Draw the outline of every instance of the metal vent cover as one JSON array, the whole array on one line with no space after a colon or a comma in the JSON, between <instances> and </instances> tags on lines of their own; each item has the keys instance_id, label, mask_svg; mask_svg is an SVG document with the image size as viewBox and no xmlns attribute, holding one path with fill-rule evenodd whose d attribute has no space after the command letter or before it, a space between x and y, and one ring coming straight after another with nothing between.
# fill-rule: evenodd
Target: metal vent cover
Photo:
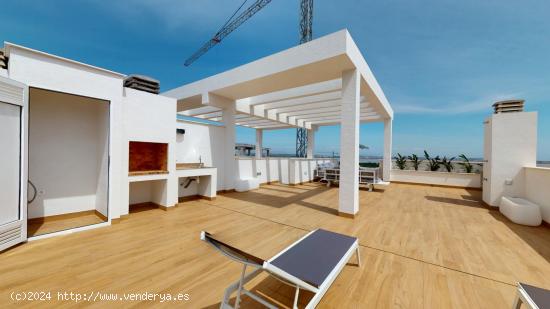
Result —
<instances>
[{"instance_id":1,"label":"metal vent cover","mask_svg":"<svg viewBox=\"0 0 550 309\"><path fill-rule=\"evenodd\" d=\"M8 227L0 231L0 249L1 251L3 246L17 241L21 238L21 224L9 227Z\"/></svg>"},{"instance_id":2,"label":"metal vent cover","mask_svg":"<svg viewBox=\"0 0 550 309\"><path fill-rule=\"evenodd\" d=\"M160 85L159 81L147 76L139 75L130 75L124 79L124 87L130 88L151 93L158 94L160 91Z\"/></svg>"},{"instance_id":3,"label":"metal vent cover","mask_svg":"<svg viewBox=\"0 0 550 309\"><path fill-rule=\"evenodd\" d=\"M502 113L519 112L523 112L524 108L524 100L518 99L512 99L514 100L510 100L500 101L493 104L494 112L495 114Z\"/></svg>"},{"instance_id":4,"label":"metal vent cover","mask_svg":"<svg viewBox=\"0 0 550 309\"><path fill-rule=\"evenodd\" d=\"M9 60L7 56L5 56L3 49L0 49L0 69L7 69L8 67L8 60Z\"/></svg>"}]
</instances>

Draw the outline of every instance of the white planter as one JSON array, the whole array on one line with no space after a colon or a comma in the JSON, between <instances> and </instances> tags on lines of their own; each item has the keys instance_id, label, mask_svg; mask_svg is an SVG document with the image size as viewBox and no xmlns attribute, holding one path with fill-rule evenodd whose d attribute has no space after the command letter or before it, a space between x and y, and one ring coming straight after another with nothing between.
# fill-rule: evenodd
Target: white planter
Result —
<instances>
[{"instance_id":1,"label":"white planter","mask_svg":"<svg viewBox=\"0 0 550 309\"><path fill-rule=\"evenodd\" d=\"M481 175L473 173L436 172L428 171L402 170L394 170L391 171L391 181L402 182L425 184L449 186L465 187L470 188L481 188Z\"/></svg>"}]
</instances>

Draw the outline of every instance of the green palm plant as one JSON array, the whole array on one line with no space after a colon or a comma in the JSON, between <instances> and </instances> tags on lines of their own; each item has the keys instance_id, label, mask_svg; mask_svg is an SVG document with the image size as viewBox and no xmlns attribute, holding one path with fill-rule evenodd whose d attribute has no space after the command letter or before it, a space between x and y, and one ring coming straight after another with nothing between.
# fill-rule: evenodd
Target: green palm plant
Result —
<instances>
[{"instance_id":1,"label":"green palm plant","mask_svg":"<svg viewBox=\"0 0 550 309\"><path fill-rule=\"evenodd\" d=\"M425 157L428 161L428 166L430 171L435 171L439 170L441 164L439 155L434 158L430 157L430 156L425 149L424 152Z\"/></svg>"},{"instance_id":2,"label":"green palm plant","mask_svg":"<svg viewBox=\"0 0 550 309\"><path fill-rule=\"evenodd\" d=\"M397 166L400 170L404 170L406 166L406 157L398 153L396 157L394 157Z\"/></svg>"},{"instance_id":3,"label":"green palm plant","mask_svg":"<svg viewBox=\"0 0 550 309\"><path fill-rule=\"evenodd\" d=\"M419 158L416 154L413 154L407 158L411 161L415 170L418 171L419 166L422 161Z\"/></svg>"},{"instance_id":4,"label":"green palm plant","mask_svg":"<svg viewBox=\"0 0 550 309\"><path fill-rule=\"evenodd\" d=\"M452 162L455 158L456 157L452 157L448 159L447 158L445 155L442 160L441 158L441 165L443 165L447 171L447 172L451 172L454 168L454 165L453 167Z\"/></svg>"},{"instance_id":5,"label":"green palm plant","mask_svg":"<svg viewBox=\"0 0 550 309\"><path fill-rule=\"evenodd\" d=\"M459 155L459 157L464 161L459 163L458 164L462 166L467 173L472 173L473 171L473 166L470 162L468 158L463 154Z\"/></svg>"}]
</instances>

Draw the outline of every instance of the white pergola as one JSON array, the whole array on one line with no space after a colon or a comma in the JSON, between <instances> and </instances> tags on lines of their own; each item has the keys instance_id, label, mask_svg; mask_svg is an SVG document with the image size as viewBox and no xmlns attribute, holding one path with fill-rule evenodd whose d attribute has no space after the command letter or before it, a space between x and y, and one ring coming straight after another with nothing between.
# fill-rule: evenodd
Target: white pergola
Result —
<instances>
[{"instance_id":1,"label":"white pergola","mask_svg":"<svg viewBox=\"0 0 550 309\"><path fill-rule=\"evenodd\" d=\"M309 134L307 157L313 159L314 135L319 126L341 124L339 210L342 215L355 215L359 209L358 179L359 167L359 124L365 122L384 122L384 142L383 179L389 181L391 162L391 148L393 111L377 81L347 30L337 32L207 78L170 90L162 95L178 98L178 114L221 122L225 127L225 178L226 190L233 187L235 174L234 148L235 144L235 125L257 129L256 147L261 150L263 130L305 127ZM256 151L257 155L261 155L261 151Z\"/></svg>"}]
</instances>

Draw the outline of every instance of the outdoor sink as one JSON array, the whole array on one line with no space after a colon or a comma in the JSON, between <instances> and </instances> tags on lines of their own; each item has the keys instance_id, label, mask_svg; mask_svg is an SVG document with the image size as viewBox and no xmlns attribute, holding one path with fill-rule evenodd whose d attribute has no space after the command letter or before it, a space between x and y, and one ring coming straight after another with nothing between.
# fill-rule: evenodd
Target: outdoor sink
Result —
<instances>
[{"instance_id":1,"label":"outdoor sink","mask_svg":"<svg viewBox=\"0 0 550 309\"><path fill-rule=\"evenodd\" d=\"M176 165L176 169L194 169L205 168L204 163L200 162L202 163L194 162L196 163L177 163Z\"/></svg>"}]
</instances>

